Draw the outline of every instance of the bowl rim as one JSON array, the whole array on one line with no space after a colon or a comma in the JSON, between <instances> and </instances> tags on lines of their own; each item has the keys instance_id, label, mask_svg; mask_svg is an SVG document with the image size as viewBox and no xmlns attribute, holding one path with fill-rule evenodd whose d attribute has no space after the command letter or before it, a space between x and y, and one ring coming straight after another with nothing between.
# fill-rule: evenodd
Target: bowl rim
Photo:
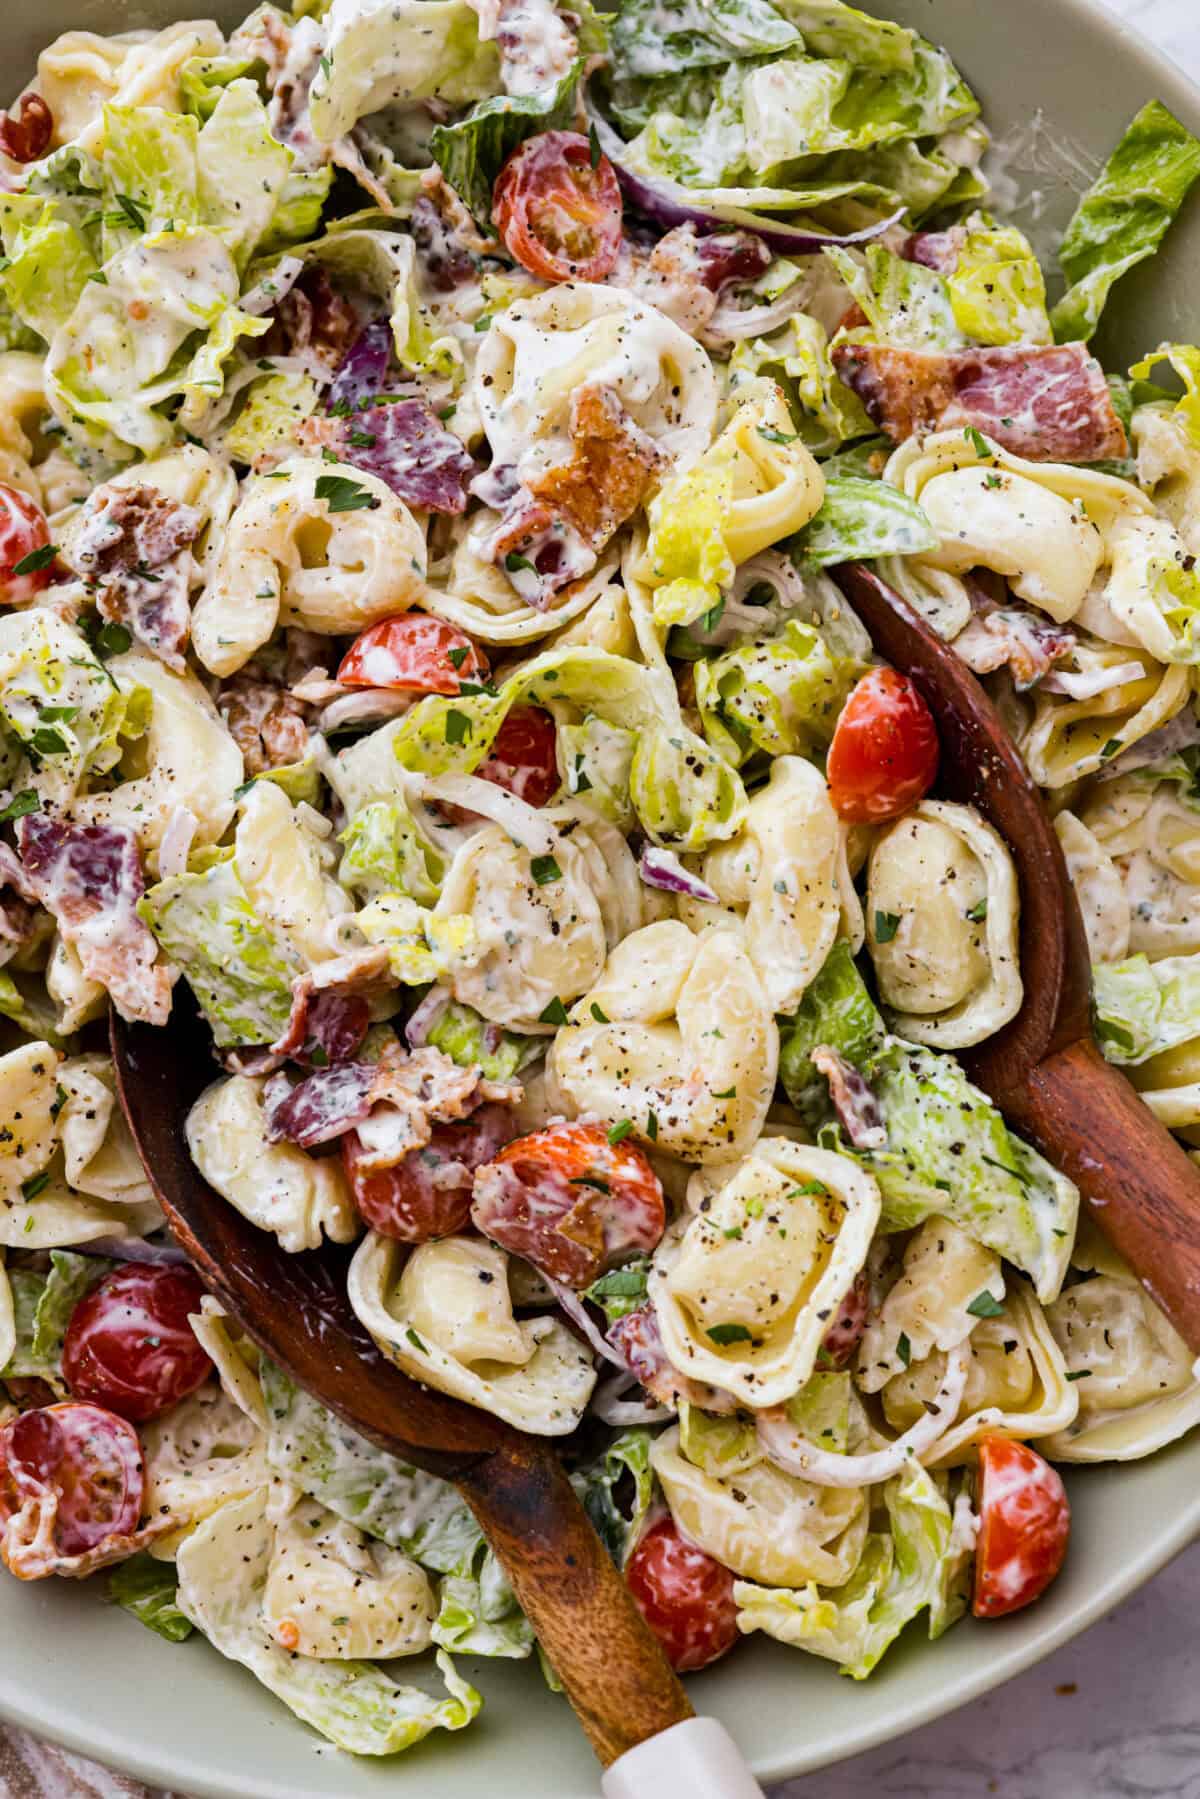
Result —
<instances>
[{"instance_id":1,"label":"bowl rim","mask_svg":"<svg viewBox=\"0 0 1200 1799\"><path fill-rule=\"evenodd\" d=\"M998 1651L978 1672L958 1677L951 1693L931 1687L924 1699L886 1702L843 1749L820 1748L813 1756L800 1747L772 1756L747 1755L760 1781L773 1783L830 1767L895 1741L957 1711L1033 1667L1096 1624L1160 1572L1200 1536L1200 1484L1193 1497L1182 1504L1173 1523L1121 1565L1092 1596L1034 1638ZM74 1717L56 1708L54 1691L18 1689L0 1660L0 1720L150 1785L177 1791L181 1771L164 1737L143 1747L130 1733L99 1718ZM1059 11L1083 24L1098 25L1113 41L1114 50L1127 45L1157 85L1195 114L1191 127L1200 133L1200 82L1176 64L1137 25L1114 12L1106 0L1052 0ZM258 1776L235 1788L224 1774L199 1768L186 1774L188 1799L297 1799L296 1784ZM863 0L885 12L888 0Z\"/></svg>"}]
</instances>

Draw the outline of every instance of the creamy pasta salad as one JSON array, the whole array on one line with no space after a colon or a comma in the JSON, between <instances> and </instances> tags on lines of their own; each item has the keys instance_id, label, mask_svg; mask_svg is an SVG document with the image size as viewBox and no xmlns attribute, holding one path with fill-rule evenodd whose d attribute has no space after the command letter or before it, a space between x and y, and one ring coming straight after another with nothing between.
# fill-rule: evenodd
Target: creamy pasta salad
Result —
<instances>
[{"instance_id":1,"label":"creamy pasta salad","mask_svg":"<svg viewBox=\"0 0 1200 1799\"><path fill-rule=\"evenodd\" d=\"M373 1449L243 1341L170 1240L116 1102L104 1013L161 1026L187 988L212 1031L212 1077L186 1124L193 1160L218 1193L290 1253L350 1243L349 1301L382 1350L415 1379L559 1443L588 1512L678 1669L701 1668L758 1631L865 1678L911 1620L936 1639L969 1609L988 1621L1034 1600L1061 1565L1070 1526L1058 1465L1141 1458L1200 1420L1193 1358L1132 1273L1080 1215L1076 1188L1008 1128L957 1061L1022 1006L1017 883L1007 846L974 809L937 798L938 733L913 685L879 662L835 575L865 558L986 683L1052 812L1087 922L1100 1038L1161 1120L1200 1146L1200 348L1170 343L1107 373L1088 348L1114 282L1156 250L1200 169L1200 144L1157 102L1131 120L1058 245L1032 245L989 183L978 103L944 49L836 0L628 0L607 17L583 0L308 0L260 7L229 37L210 22L55 40L0 126L0 1244L0 1554L18 1579L107 1573L108 1596L172 1642L198 1631L342 1749L379 1756L472 1721L482 1702L452 1656L531 1658L534 1636L470 1514L449 1486Z\"/></svg>"}]
</instances>

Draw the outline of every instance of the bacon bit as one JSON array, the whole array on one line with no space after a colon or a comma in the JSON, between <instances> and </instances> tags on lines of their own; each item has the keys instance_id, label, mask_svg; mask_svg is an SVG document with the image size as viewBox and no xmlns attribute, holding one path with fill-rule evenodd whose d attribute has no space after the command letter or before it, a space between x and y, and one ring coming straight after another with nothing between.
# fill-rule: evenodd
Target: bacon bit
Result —
<instances>
[{"instance_id":1,"label":"bacon bit","mask_svg":"<svg viewBox=\"0 0 1200 1799\"><path fill-rule=\"evenodd\" d=\"M654 1306L647 1304L613 1323L606 1332L607 1340L619 1354L628 1370L654 1400L675 1410L685 1402L717 1415L729 1415L737 1409L733 1397L719 1389L681 1374L667 1358Z\"/></svg>"},{"instance_id":2,"label":"bacon bit","mask_svg":"<svg viewBox=\"0 0 1200 1799\"><path fill-rule=\"evenodd\" d=\"M272 681L260 677L250 665L222 683L217 695L217 706L233 738L242 751L248 777L301 761L306 753L309 734L304 703Z\"/></svg>"},{"instance_id":3,"label":"bacon bit","mask_svg":"<svg viewBox=\"0 0 1200 1799\"><path fill-rule=\"evenodd\" d=\"M834 1322L829 1327L823 1340L821 1352L823 1363L840 1370L848 1365L865 1331L870 1309L870 1287L865 1271L860 1271L838 1309Z\"/></svg>"},{"instance_id":4,"label":"bacon bit","mask_svg":"<svg viewBox=\"0 0 1200 1799\"><path fill-rule=\"evenodd\" d=\"M409 506L455 516L466 510L468 485L477 468L460 437L446 428L426 401L412 398L360 410L348 416L306 419L296 433L303 443L331 448L340 460L376 476Z\"/></svg>"},{"instance_id":5,"label":"bacon bit","mask_svg":"<svg viewBox=\"0 0 1200 1799\"><path fill-rule=\"evenodd\" d=\"M857 1149L874 1149L883 1147L888 1140L880 1105L868 1083L850 1062L830 1046L820 1044L811 1052L810 1059L829 1084L831 1100L851 1144Z\"/></svg>"},{"instance_id":6,"label":"bacon bit","mask_svg":"<svg viewBox=\"0 0 1200 1799\"><path fill-rule=\"evenodd\" d=\"M422 196L415 202L410 223L410 228L432 286L446 293L476 278L478 256L502 254L498 238L481 231L466 206L437 167L424 171L421 178Z\"/></svg>"},{"instance_id":7,"label":"bacon bit","mask_svg":"<svg viewBox=\"0 0 1200 1799\"><path fill-rule=\"evenodd\" d=\"M332 960L311 973L299 976L293 986L293 1002L287 1030L270 1048L272 1054L311 1064L322 1066L347 1062L358 1052L370 1023L370 994L395 985L390 976L386 946L374 946Z\"/></svg>"},{"instance_id":8,"label":"bacon bit","mask_svg":"<svg viewBox=\"0 0 1200 1799\"><path fill-rule=\"evenodd\" d=\"M17 112L0 111L0 152L19 163L26 164L39 160L48 150L53 133L54 123L50 108L40 95L27 91L20 98Z\"/></svg>"},{"instance_id":9,"label":"bacon bit","mask_svg":"<svg viewBox=\"0 0 1200 1799\"><path fill-rule=\"evenodd\" d=\"M952 274L957 267L967 236L966 227L955 226L943 232L917 232L910 235L901 249L903 259L919 264L944 275Z\"/></svg>"},{"instance_id":10,"label":"bacon bit","mask_svg":"<svg viewBox=\"0 0 1200 1799\"><path fill-rule=\"evenodd\" d=\"M613 389L598 385L586 385L572 399L569 430L575 451L569 463L548 469L527 484L530 492L561 515L595 552L601 550L618 528L640 508L648 486L661 465L661 455L651 439L634 424Z\"/></svg>"},{"instance_id":11,"label":"bacon bit","mask_svg":"<svg viewBox=\"0 0 1200 1799\"><path fill-rule=\"evenodd\" d=\"M771 256L761 239L751 232L736 231L701 238L689 222L671 229L655 244L648 258L626 239L618 267L609 278L612 283L632 289L692 335L698 337L714 314L722 291L732 283L754 281L770 264Z\"/></svg>"},{"instance_id":12,"label":"bacon bit","mask_svg":"<svg viewBox=\"0 0 1200 1799\"><path fill-rule=\"evenodd\" d=\"M1025 691L1045 677L1056 662L1074 651L1077 639L1074 633L1014 599L1003 586L1004 598L1000 601L987 592L981 582L969 576L964 581L975 616L954 641L952 647L969 668L979 676L1009 665L1017 691Z\"/></svg>"},{"instance_id":13,"label":"bacon bit","mask_svg":"<svg viewBox=\"0 0 1200 1799\"><path fill-rule=\"evenodd\" d=\"M896 443L940 429L971 428L987 433L999 446L1030 459L1088 462L1125 456L1128 448L1125 430L1114 409L1103 371L1083 345L994 348L953 353L912 351L878 344L840 344L833 349L833 358L839 377L859 396L872 420Z\"/></svg>"},{"instance_id":14,"label":"bacon bit","mask_svg":"<svg viewBox=\"0 0 1200 1799\"><path fill-rule=\"evenodd\" d=\"M80 826L35 813L18 821L18 843L25 874L39 901L56 918L62 938L76 947L85 973L106 988L123 1019L165 1025L170 1011L173 971L156 960L159 946L135 909L145 887L137 835L130 826Z\"/></svg>"},{"instance_id":15,"label":"bacon bit","mask_svg":"<svg viewBox=\"0 0 1200 1799\"><path fill-rule=\"evenodd\" d=\"M307 268L274 310L272 328L261 341L259 354L264 357L308 355L321 368L332 371L338 367L360 330L358 314L351 301L334 288L325 269L317 266Z\"/></svg>"},{"instance_id":16,"label":"bacon bit","mask_svg":"<svg viewBox=\"0 0 1200 1799\"><path fill-rule=\"evenodd\" d=\"M189 579L191 571L190 547L202 528L203 516L197 509L170 499L148 484L130 487L111 485L96 489L83 506L70 545L62 557L95 593L98 610L105 619L122 623L166 665L181 673L185 667L183 652L190 634Z\"/></svg>"}]
</instances>

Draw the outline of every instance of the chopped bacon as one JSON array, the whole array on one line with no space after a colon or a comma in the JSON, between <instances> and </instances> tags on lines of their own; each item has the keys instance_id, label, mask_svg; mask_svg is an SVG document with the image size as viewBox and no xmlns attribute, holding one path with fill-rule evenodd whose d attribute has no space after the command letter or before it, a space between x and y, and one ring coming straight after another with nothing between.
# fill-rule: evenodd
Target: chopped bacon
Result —
<instances>
[{"instance_id":1,"label":"chopped bacon","mask_svg":"<svg viewBox=\"0 0 1200 1799\"><path fill-rule=\"evenodd\" d=\"M903 259L922 265L944 275L954 273L968 234L964 226L954 226L945 231L935 232L918 232L911 234L903 245L901 253Z\"/></svg>"},{"instance_id":2,"label":"chopped bacon","mask_svg":"<svg viewBox=\"0 0 1200 1799\"><path fill-rule=\"evenodd\" d=\"M203 525L202 515L197 509L170 499L149 485L126 486L108 485L95 490L82 507L72 539L62 557L95 593L98 610L107 620L122 623L167 665L180 673L186 668L183 655L190 633L189 580L192 565L189 550Z\"/></svg>"},{"instance_id":3,"label":"chopped bacon","mask_svg":"<svg viewBox=\"0 0 1200 1799\"><path fill-rule=\"evenodd\" d=\"M646 1304L613 1323L606 1332L607 1341L618 1353L629 1371L654 1400L675 1410L684 1402L715 1414L730 1414L737 1408L731 1396L719 1389L681 1374L668 1359L654 1306Z\"/></svg>"},{"instance_id":4,"label":"chopped bacon","mask_svg":"<svg viewBox=\"0 0 1200 1799\"><path fill-rule=\"evenodd\" d=\"M333 450L339 460L376 476L411 507L453 515L464 512L467 502L467 486L477 469L462 440L442 423L425 400L411 398L382 404L344 416L306 419L297 432L302 442Z\"/></svg>"},{"instance_id":5,"label":"chopped bacon","mask_svg":"<svg viewBox=\"0 0 1200 1799\"><path fill-rule=\"evenodd\" d=\"M218 708L232 736L243 754L247 776L254 775L301 761L306 753L309 733L302 701L270 680L260 678L249 665L221 684L217 697Z\"/></svg>"},{"instance_id":6,"label":"chopped bacon","mask_svg":"<svg viewBox=\"0 0 1200 1799\"><path fill-rule=\"evenodd\" d=\"M870 1285L865 1271L860 1270L838 1309L833 1321L826 1330L821 1349L822 1365L830 1365L839 1369L846 1367L852 1358L865 1331L870 1311Z\"/></svg>"},{"instance_id":7,"label":"chopped bacon","mask_svg":"<svg viewBox=\"0 0 1200 1799\"><path fill-rule=\"evenodd\" d=\"M386 946L377 946L350 953L322 964L316 971L298 976L293 986L293 1002L287 1030L271 1047L271 1053L318 1066L345 1063L357 1054L370 1024L370 994L395 984L390 977Z\"/></svg>"},{"instance_id":8,"label":"chopped bacon","mask_svg":"<svg viewBox=\"0 0 1200 1799\"><path fill-rule=\"evenodd\" d=\"M498 239L480 228L463 201L438 168L428 168L421 176L422 196L414 205L410 227L424 266L433 286L441 291L449 291L475 279L478 272L477 257L502 255Z\"/></svg>"},{"instance_id":9,"label":"chopped bacon","mask_svg":"<svg viewBox=\"0 0 1200 1799\"><path fill-rule=\"evenodd\" d=\"M45 100L38 94L28 91L21 95L17 111L0 111L0 152L19 163L27 164L40 160L49 148L54 128L53 116Z\"/></svg>"},{"instance_id":10,"label":"chopped bacon","mask_svg":"<svg viewBox=\"0 0 1200 1799\"><path fill-rule=\"evenodd\" d=\"M621 260L610 281L634 291L693 336L699 336L714 314L722 291L731 284L755 281L771 263L771 253L756 234L737 230L702 238L690 222L672 229L659 239L647 257L626 239Z\"/></svg>"},{"instance_id":11,"label":"chopped bacon","mask_svg":"<svg viewBox=\"0 0 1200 1799\"><path fill-rule=\"evenodd\" d=\"M856 1068L836 1050L826 1045L818 1045L811 1053L810 1059L829 1084L831 1101L851 1144L857 1149L873 1149L882 1147L888 1139L880 1105L870 1086Z\"/></svg>"},{"instance_id":12,"label":"chopped bacon","mask_svg":"<svg viewBox=\"0 0 1200 1799\"><path fill-rule=\"evenodd\" d=\"M294 285L274 309L272 329L259 343L262 356L306 356L324 371L332 371L341 364L351 344L359 333L359 318L353 303L334 288L326 271L318 265L306 268Z\"/></svg>"},{"instance_id":13,"label":"chopped bacon","mask_svg":"<svg viewBox=\"0 0 1200 1799\"><path fill-rule=\"evenodd\" d=\"M268 1141L289 1139L308 1149L357 1129L362 1150L357 1166L366 1174L397 1165L408 1153L429 1143L433 1120L446 1122L467 1116L484 1100L511 1105L520 1096L520 1088L483 1079L477 1066L462 1068L437 1050L426 1048L409 1053L397 1047L376 1063L346 1062L327 1069L317 1069L292 1088L281 1075L274 1078L265 1093L265 1112Z\"/></svg>"},{"instance_id":14,"label":"chopped bacon","mask_svg":"<svg viewBox=\"0 0 1200 1799\"><path fill-rule=\"evenodd\" d=\"M832 350L838 375L859 397L873 421L897 443L941 429L975 429L986 433L1001 447L1030 459L1090 462L1127 455L1126 431L1116 413L1102 369L1083 345L995 348L957 352L925 352L868 343L842 343Z\"/></svg>"},{"instance_id":15,"label":"chopped bacon","mask_svg":"<svg viewBox=\"0 0 1200 1799\"><path fill-rule=\"evenodd\" d=\"M1055 663L1074 650L1077 640L1074 633L1014 599L1003 586L1003 598L993 597L979 580L968 577L965 583L972 605L973 619L952 643L955 651L972 671L980 675L990 673L1008 664L1018 691L1025 691L1047 675Z\"/></svg>"},{"instance_id":16,"label":"chopped bacon","mask_svg":"<svg viewBox=\"0 0 1200 1799\"><path fill-rule=\"evenodd\" d=\"M54 916L63 939L75 946L85 973L106 988L122 1018L162 1025L170 1013L172 974L166 965L156 961L158 945L135 909L145 887L137 835L130 826L82 826L34 813L18 821L18 843L24 871L41 904Z\"/></svg>"},{"instance_id":17,"label":"chopped bacon","mask_svg":"<svg viewBox=\"0 0 1200 1799\"><path fill-rule=\"evenodd\" d=\"M8 961L36 936L38 915L36 897L16 855L7 844L0 843L0 966Z\"/></svg>"}]
</instances>

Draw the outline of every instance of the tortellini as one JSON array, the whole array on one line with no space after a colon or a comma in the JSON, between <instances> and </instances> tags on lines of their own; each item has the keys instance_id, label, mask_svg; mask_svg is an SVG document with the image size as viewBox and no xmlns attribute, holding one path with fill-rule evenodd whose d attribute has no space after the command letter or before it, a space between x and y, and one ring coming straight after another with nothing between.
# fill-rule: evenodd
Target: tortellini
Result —
<instances>
[{"instance_id":1,"label":"tortellini","mask_svg":"<svg viewBox=\"0 0 1200 1799\"><path fill-rule=\"evenodd\" d=\"M1116 921L1097 960L1116 961L1128 954L1144 953L1153 960L1200 951L1200 810L1177 778L1154 780L1150 770L1097 785L1081 809L1081 821L1114 874L1106 877L1106 890L1114 894L1108 915Z\"/></svg>"},{"instance_id":2,"label":"tortellini","mask_svg":"<svg viewBox=\"0 0 1200 1799\"><path fill-rule=\"evenodd\" d=\"M235 857L238 874L255 915L281 932L304 963L314 965L340 953L339 920L351 912L350 898L325 869L334 852L305 823L280 786L267 780L254 783L244 799L235 837Z\"/></svg>"},{"instance_id":3,"label":"tortellini","mask_svg":"<svg viewBox=\"0 0 1200 1799\"><path fill-rule=\"evenodd\" d=\"M211 1382L145 1425L143 1439L146 1475L145 1508L148 1515L172 1514L183 1520L178 1529L155 1542L150 1552L158 1559L171 1559L190 1530L227 1503L260 1491L269 1478L264 1435L256 1422L216 1384Z\"/></svg>"},{"instance_id":4,"label":"tortellini","mask_svg":"<svg viewBox=\"0 0 1200 1799\"><path fill-rule=\"evenodd\" d=\"M949 1352L971 1335L978 1318L968 1308L984 1292L998 1303L1006 1293L1000 1258L948 1219L934 1215L915 1232L904 1249L902 1273L877 1309L873 1310L858 1349L856 1381L867 1393L876 1393L912 1362L921 1363L936 1350Z\"/></svg>"},{"instance_id":5,"label":"tortellini","mask_svg":"<svg viewBox=\"0 0 1200 1799\"><path fill-rule=\"evenodd\" d=\"M970 806L924 800L878 835L870 853L866 915L868 940L881 998L897 1035L944 1049L968 1047L989 1037L1019 1011L1023 995L1018 948L1018 889L1009 851L996 831Z\"/></svg>"},{"instance_id":6,"label":"tortellini","mask_svg":"<svg viewBox=\"0 0 1200 1799\"><path fill-rule=\"evenodd\" d=\"M149 651L133 649L109 659L107 669L121 692L150 695L149 715L145 733L123 749L119 767L124 779L109 792L90 793L74 801L73 815L88 824L128 825L136 831L143 850L153 866L169 822L179 807L187 810L195 821L193 848L217 842L235 815L236 791L244 776L244 758L199 679L189 671L177 674Z\"/></svg>"},{"instance_id":7,"label":"tortellini","mask_svg":"<svg viewBox=\"0 0 1200 1799\"><path fill-rule=\"evenodd\" d=\"M773 1096L780 1043L772 1011L750 958L733 933L719 928L695 937L681 921L661 920L632 933L613 951L598 982L577 1004L567 1025L557 1032L549 1058L550 1078L565 1107L577 1115L596 1115L612 1124L629 1116L643 1139L648 1134L662 1151L701 1163L728 1161L749 1150L759 1134Z\"/></svg>"},{"instance_id":8,"label":"tortellini","mask_svg":"<svg viewBox=\"0 0 1200 1799\"><path fill-rule=\"evenodd\" d=\"M377 620L406 610L425 594L426 551L424 536L409 510L382 480L355 467L293 457L270 474L254 478L229 523L212 576L192 615L192 643L201 663L212 673L227 677L245 664L283 622L332 635L356 632Z\"/></svg>"},{"instance_id":9,"label":"tortellini","mask_svg":"<svg viewBox=\"0 0 1200 1799\"><path fill-rule=\"evenodd\" d=\"M284 1249L291 1252L319 1247L323 1234L338 1242L351 1242L358 1233L358 1220L339 1158L310 1156L291 1142L268 1143L263 1112L263 1077L233 1076L212 1083L192 1106L185 1125L189 1152L204 1178L248 1220L260 1228L274 1231Z\"/></svg>"},{"instance_id":10,"label":"tortellini","mask_svg":"<svg viewBox=\"0 0 1200 1799\"><path fill-rule=\"evenodd\" d=\"M1192 690L1188 669L1177 665L1163 667L1146 652L1116 645L1093 643L1089 652L1093 663L1112 672L1115 683L1080 699L1064 698L1039 686L1035 693L1032 719L1019 735L1018 745L1034 780L1043 788L1058 789L1099 771L1108 762L1168 722L1184 707Z\"/></svg>"},{"instance_id":11,"label":"tortellini","mask_svg":"<svg viewBox=\"0 0 1200 1799\"><path fill-rule=\"evenodd\" d=\"M773 761L768 782L750 802L744 826L735 839L708 852L699 866L700 876L743 924L745 945L774 1013L793 1013L837 937L843 899L838 867L844 852L842 834L820 771L801 757L783 756ZM682 899L679 908L682 918L699 927L714 917L707 903Z\"/></svg>"},{"instance_id":12,"label":"tortellini","mask_svg":"<svg viewBox=\"0 0 1200 1799\"><path fill-rule=\"evenodd\" d=\"M170 500L198 511L201 523L189 550L192 561L192 585L198 585L212 574L237 498L237 480L232 470L199 444L184 444L179 448L119 471L105 483L103 490L148 487ZM67 520L62 533L62 546L69 558L74 532L74 519Z\"/></svg>"},{"instance_id":13,"label":"tortellini","mask_svg":"<svg viewBox=\"0 0 1200 1799\"><path fill-rule=\"evenodd\" d=\"M73 142L90 151L96 148L103 132L103 108L110 103L128 107L155 106L177 111L180 102L179 77L184 64L195 57L222 55L226 44L216 25L206 21L175 24L158 33L103 36L87 31L70 31L59 36L41 52L38 61L38 88L49 107L54 123L53 146Z\"/></svg>"},{"instance_id":14,"label":"tortellini","mask_svg":"<svg viewBox=\"0 0 1200 1799\"><path fill-rule=\"evenodd\" d=\"M543 611L522 600L503 571L477 555L466 537L460 537L448 566L432 571L427 602L429 609L485 643L499 646L518 645L562 631L590 614L591 609L617 606L621 592L612 579L616 564L615 554L603 558L595 569L556 594ZM628 627L620 645L605 643L598 645L627 655L632 647Z\"/></svg>"},{"instance_id":15,"label":"tortellini","mask_svg":"<svg viewBox=\"0 0 1200 1799\"><path fill-rule=\"evenodd\" d=\"M810 1581L839 1587L852 1576L863 1551L869 1515L866 1492L861 1489L837 1489L809 1484L762 1460L723 1479L696 1466L682 1454L677 1428L657 1437L650 1457L674 1517L684 1535L741 1577L775 1586L802 1585Z\"/></svg>"},{"instance_id":16,"label":"tortellini","mask_svg":"<svg viewBox=\"0 0 1200 1799\"><path fill-rule=\"evenodd\" d=\"M0 354L0 480L29 494L46 509L51 509L41 478L34 465L44 460L50 441L42 432L50 410L44 392L42 358L28 351L12 350Z\"/></svg>"},{"instance_id":17,"label":"tortellini","mask_svg":"<svg viewBox=\"0 0 1200 1799\"><path fill-rule=\"evenodd\" d=\"M1130 951L1130 909L1116 864L1092 831L1068 809L1056 814L1054 825L1080 908L1092 962L1121 961Z\"/></svg>"},{"instance_id":18,"label":"tortellini","mask_svg":"<svg viewBox=\"0 0 1200 1799\"><path fill-rule=\"evenodd\" d=\"M428 1577L418 1564L399 1551L375 1541L305 1497L291 1504L278 1519L262 1599L262 1618L269 1634L284 1651L321 1660L385 1659L418 1653L430 1646L435 1606Z\"/></svg>"},{"instance_id":19,"label":"tortellini","mask_svg":"<svg viewBox=\"0 0 1200 1799\"><path fill-rule=\"evenodd\" d=\"M724 1389L746 1407L761 1408L782 1404L804 1385L813 1369L830 1321L863 1264L881 1211L876 1181L846 1157L778 1137L763 1137L694 1216L674 1227L656 1254L648 1286L666 1353L679 1373Z\"/></svg>"},{"instance_id":20,"label":"tortellini","mask_svg":"<svg viewBox=\"0 0 1200 1799\"><path fill-rule=\"evenodd\" d=\"M706 352L666 316L616 288L567 281L495 315L476 359L472 388L496 465L515 467L522 481L569 460L572 452L568 426L572 396L585 385L609 389L641 430L671 462L687 464L708 448L717 414L717 380Z\"/></svg>"},{"instance_id":21,"label":"tortellini","mask_svg":"<svg viewBox=\"0 0 1200 1799\"><path fill-rule=\"evenodd\" d=\"M548 1315L519 1322L514 1318L505 1251L482 1239L454 1237L418 1244L400 1269L401 1245L371 1232L356 1253L349 1272L348 1291L355 1312L386 1354L414 1379L476 1405L533 1434L552 1436L569 1434L579 1422L596 1380L591 1354L556 1317Z\"/></svg>"}]
</instances>

